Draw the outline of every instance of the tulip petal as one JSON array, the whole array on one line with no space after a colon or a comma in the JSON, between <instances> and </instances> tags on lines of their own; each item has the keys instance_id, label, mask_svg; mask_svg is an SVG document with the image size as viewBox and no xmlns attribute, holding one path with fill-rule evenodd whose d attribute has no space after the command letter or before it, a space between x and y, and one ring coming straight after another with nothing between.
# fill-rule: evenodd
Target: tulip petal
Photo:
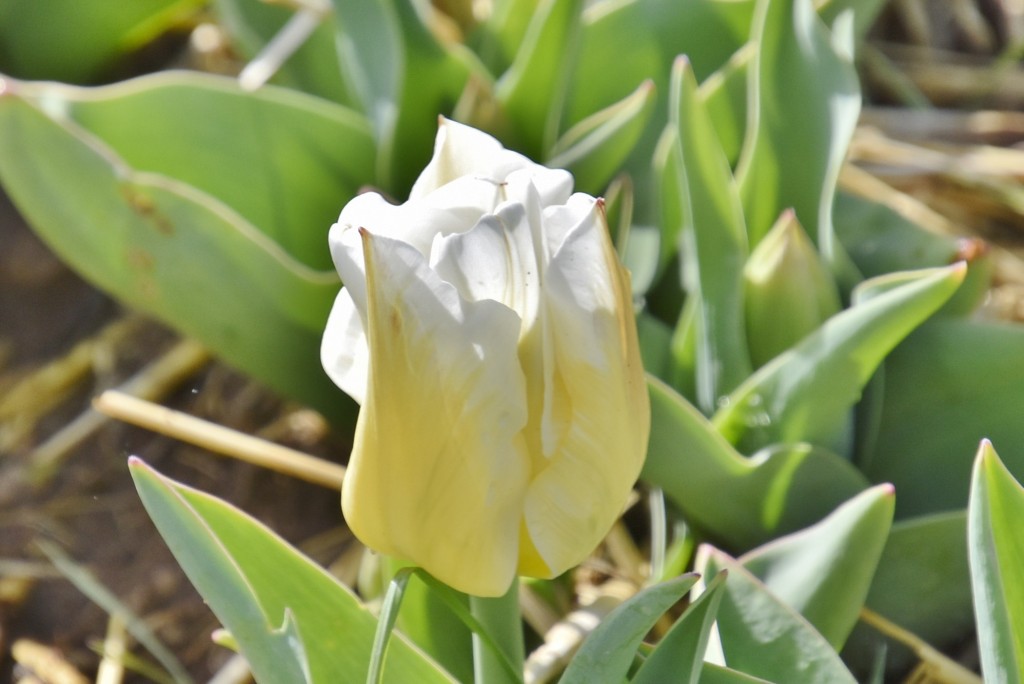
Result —
<instances>
[{"instance_id":1,"label":"tulip petal","mask_svg":"<svg viewBox=\"0 0 1024 684\"><path fill-rule=\"evenodd\" d=\"M546 408L546 430L555 440L548 467L531 481L524 508L524 537L533 545L521 549L520 573L541 574L540 561L553 576L582 561L602 539L623 508L643 464L648 436L650 411L631 306L629 277L617 260L606 229L601 203L595 201L581 222L569 230L548 267L544 284L546 315L552 329L554 368L549 395L552 405ZM565 216L575 215L570 205Z\"/></svg>"},{"instance_id":2,"label":"tulip petal","mask_svg":"<svg viewBox=\"0 0 1024 684\"><path fill-rule=\"evenodd\" d=\"M367 287L365 316L370 353L370 379L357 426L354 447L342 493L342 507L352 531L371 548L415 562L452 587L476 595L501 595L508 589L516 570L522 503L528 477L528 460L520 433L526 421L525 385L516 357L520 321L512 310L494 301L469 302L430 269L424 256L405 243L362 231Z\"/></svg>"},{"instance_id":3,"label":"tulip petal","mask_svg":"<svg viewBox=\"0 0 1024 684\"><path fill-rule=\"evenodd\" d=\"M441 117L432 159L416 181L410 193L410 200L422 199L451 182L463 177L489 179L495 182L504 182L514 171L526 169L536 177L538 189L545 204L564 202L572 189L572 176L566 171L549 169L532 161L520 154L506 149L493 137L476 129Z\"/></svg>"},{"instance_id":4,"label":"tulip petal","mask_svg":"<svg viewBox=\"0 0 1024 684\"><path fill-rule=\"evenodd\" d=\"M459 179L418 202L393 205L376 193L366 193L355 198L346 205L335 225L342 229L365 228L375 235L399 239L410 244L423 254L427 254L436 235L462 232L471 229L483 215L492 212L501 199L500 184L489 180L468 177Z\"/></svg>"},{"instance_id":5,"label":"tulip petal","mask_svg":"<svg viewBox=\"0 0 1024 684\"><path fill-rule=\"evenodd\" d=\"M321 363L331 380L357 403L362 404L365 397L369 364L369 350L361 317L347 288L343 288L338 294L327 321L321 345Z\"/></svg>"},{"instance_id":6,"label":"tulip petal","mask_svg":"<svg viewBox=\"0 0 1024 684\"><path fill-rule=\"evenodd\" d=\"M502 303L517 313L526 328L536 316L539 299L539 268L526 208L521 203L504 204L496 214L486 216L470 231L437 239L432 250L431 266L445 281L454 285L462 297L471 301L492 300Z\"/></svg>"}]
</instances>

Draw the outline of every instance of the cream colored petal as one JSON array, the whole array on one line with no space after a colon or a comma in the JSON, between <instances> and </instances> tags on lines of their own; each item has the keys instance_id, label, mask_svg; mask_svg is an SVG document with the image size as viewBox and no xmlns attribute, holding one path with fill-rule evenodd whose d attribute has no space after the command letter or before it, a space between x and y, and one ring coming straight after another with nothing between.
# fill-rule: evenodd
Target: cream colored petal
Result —
<instances>
[{"instance_id":1,"label":"cream colored petal","mask_svg":"<svg viewBox=\"0 0 1024 684\"><path fill-rule=\"evenodd\" d=\"M547 468L532 480L527 495L524 516L525 535L534 547L524 549L519 571L529 574L541 574L540 559L550 575L557 575L581 561L594 549L622 511L645 457L649 428L650 412L630 297L629 277L618 261L608 236L600 203L595 203L584 219L568 233L551 262L545 278L547 317L553 336L554 368L551 391L550 428L557 441Z\"/></svg>"},{"instance_id":2,"label":"cream colored petal","mask_svg":"<svg viewBox=\"0 0 1024 684\"><path fill-rule=\"evenodd\" d=\"M423 255L404 243L362 232L367 268L367 330L370 349L370 380L356 430L355 443L342 494L343 511L354 533L371 548L414 562L457 590L480 595L504 594L513 579L518 557L518 531L529 467L519 434L526 421L525 388L516 357L519 319L512 310L494 301L468 302L429 268Z\"/></svg>"}]
</instances>

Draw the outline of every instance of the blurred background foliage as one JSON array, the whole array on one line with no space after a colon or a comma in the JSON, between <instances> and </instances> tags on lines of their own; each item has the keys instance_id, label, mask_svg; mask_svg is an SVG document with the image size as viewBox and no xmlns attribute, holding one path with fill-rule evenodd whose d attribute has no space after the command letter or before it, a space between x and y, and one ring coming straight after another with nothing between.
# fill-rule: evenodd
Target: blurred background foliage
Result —
<instances>
[{"instance_id":1,"label":"blurred background foliage","mask_svg":"<svg viewBox=\"0 0 1024 684\"><path fill-rule=\"evenodd\" d=\"M715 614L726 662L737 671L775 681L794 681L800 659L820 659L819 681L876 681L948 666L863 617L867 608L966 665L1024 661L1020 645L1002 637L1024 614L1018 594L979 558L996 557L999 570L1024 581L1024 564L1000 549L1020 542L1008 503L991 495L1024 476L1022 285L1020 151L1004 145L1024 138L1016 112L989 111L984 119L932 105L1012 109L1023 28L1006 3L952 3L942 11L924 1L784 0L505 0L501 2L153 0L122 6L99 0L8 0L0 6L0 183L41 239L88 281L206 346L223 361L330 418L340 435L351 429L357 407L323 377L317 350L326 314L340 285L326 249L326 231L345 202L368 186L400 201L431 154L438 114L477 126L538 161L572 170L580 190L607 197L610 228L633 279L644 359L651 378L654 424L644 482L667 499L670 535L638 540L672 559L659 580L692 568L731 573L680 619L677 637L699 661ZM165 536L197 534L192 512L170 506L176 485L137 468L147 506ZM793 626L773 647L792 656L769 666L749 625L760 617ZM414 611L404 625L411 637L454 674L466 666L426 628L416 631ZM945 65L937 44L964 52L1003 54L983 72L969 58ZM656 648L635 679L663 682ZM969 614L982 601L1004 602L1009 615ZM915 49L886 42L893 25L918 44ZM675 590L636 598L660 606ZM241 564L261 561L236 549L227 555ZM594 675L574 664L566 678ZM231 577L208 591L228 593ZM306 657L318 657L306 631Z\"/></svg>"}]
</instances>

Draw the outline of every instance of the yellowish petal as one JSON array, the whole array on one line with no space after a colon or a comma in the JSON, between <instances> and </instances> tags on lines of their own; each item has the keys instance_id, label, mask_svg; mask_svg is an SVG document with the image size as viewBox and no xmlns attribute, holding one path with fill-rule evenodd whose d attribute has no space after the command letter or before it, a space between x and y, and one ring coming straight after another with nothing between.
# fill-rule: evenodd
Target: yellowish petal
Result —
<instances>
[{"instance_id":1,"label":"yellowish petal","mask_svg":"<svg viewBox=\"0 0 1024 684\"><path fill-rule=\"evenodd\" d=\"M532 543L521 551L520 573L554 576L581 562L596 547L623 509L644 461L649 430L650 412L630 296L629 277L615 255L605 225L601 204L597 201L582 222L570 230L547 268L544 291L547 318L552 332L554 371L549 394L552 405L547 407L548 429L554 442L547 467L530 482L524 510L524 537Z\"/></svg>"},{"instance_id":2,"label":"yellowish petal","mask_svg":"<svg viewBox=\"0 0 1024 684\"><path fill-rule=\"evenodd\" d=\"M518 556L519 524L528 474L527 459L520 434L526 418L524 381L516 359L519 318L512 310L494 301L468 302L430 268L422 254L404 243L362 232L367 277L366 318L370 356L369 383L356 430L355 443L342 494L342 506L351 529L369 547L417 563L445 583L467 593L490 596L504 594L513 579Z\"/></svg>"}]
</instances>

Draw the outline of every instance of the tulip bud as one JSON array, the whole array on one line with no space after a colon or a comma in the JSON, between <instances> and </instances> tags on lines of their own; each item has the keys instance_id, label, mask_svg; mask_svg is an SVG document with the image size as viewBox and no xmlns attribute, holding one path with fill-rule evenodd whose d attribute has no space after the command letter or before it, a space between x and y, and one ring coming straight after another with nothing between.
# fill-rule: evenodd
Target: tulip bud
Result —
<instances>
[{"instance_id":1,"label":"tulip bud","mask_svg":"<svg viewBox=\"0 0 1024 684\"><path fill-rule=\"evenodd\" d=\"M631 302L629 277L611 245L601 200L571 192L571 175L539 166L472 128L442 119L433 159L418 179L406 204L393 206L374 193L356 197L343 210L328 239L344 286L330 315L322 344L322 363L334 382L362 404L342 496L342 508L350 528L369 548L416 563L455 589L482 596L504 595L516 574L552 578L580 562L595 548L621 512L644 460L649 427L649 406Z\"/></svg>"},{"instance_id":2,"label":"tulip bud","mask_svg":"<svg viewBox=\"0 0 1024 684\"><path fill-rule=\"evenodd\" d=\"M769 232L751 253L744 268L747 335L753 365L759 367L796 343L842 308L835 281L791 209L783 213Z\"/></svg>"}]
</instances>

